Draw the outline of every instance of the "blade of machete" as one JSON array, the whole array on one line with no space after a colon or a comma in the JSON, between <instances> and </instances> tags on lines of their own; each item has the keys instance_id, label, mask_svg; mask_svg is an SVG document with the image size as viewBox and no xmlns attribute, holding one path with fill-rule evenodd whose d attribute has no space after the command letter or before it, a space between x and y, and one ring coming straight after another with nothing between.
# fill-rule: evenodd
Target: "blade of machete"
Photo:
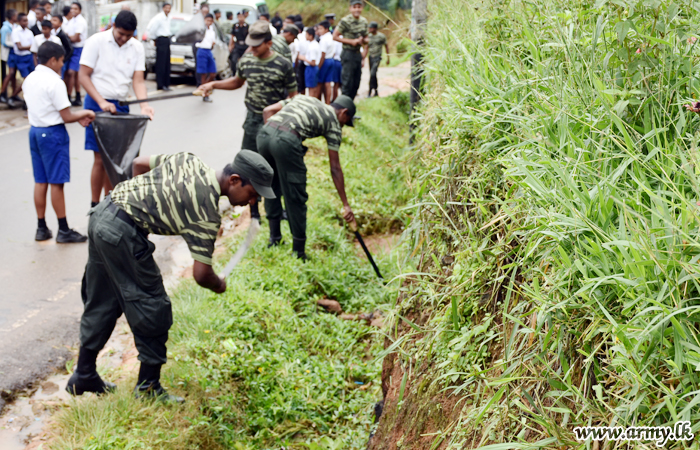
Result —
<instances>
[{"instance_id":1,"label":"blade of machete","mask_svg":"<svg viewBox=\"0 0 700 450\"><path fill-rule=\"evenodd\" d=\"M179 93L167 95L158 96L150 97L145 99L135 100L119 101L119 106L124 106L146 102L150 102L154 101L170 99L185 97L196 95L192 92L186 92L184 93Z\"/></svg>"},{"instance_id":2,"label":"blade of machete","mask_svg":"<svg viewBox=\"0 0 700 450\"><path fill-rule=\"evenodd\" d=\"M359 231L354 231L354 233L359 242L361 246L368 258L375 272L380 279L384 279L380 272L371 254L366 246L364 241L362 237L359 233Z\"/></svg>"},{"instance_id":3,"label":"blade of machete","mask_svg":"<svg viewBox=\"0 0 700 450\"><path fill-rule=\"evenodd\" d=\"M252 244L256 235L257 235L260 229L260 224L258 219L251 219L251 223L248 229L247 235L243 243L226 265L223 271L224 278L228 277L228 276L242 259Z\"/></svg>"}]
</instances>

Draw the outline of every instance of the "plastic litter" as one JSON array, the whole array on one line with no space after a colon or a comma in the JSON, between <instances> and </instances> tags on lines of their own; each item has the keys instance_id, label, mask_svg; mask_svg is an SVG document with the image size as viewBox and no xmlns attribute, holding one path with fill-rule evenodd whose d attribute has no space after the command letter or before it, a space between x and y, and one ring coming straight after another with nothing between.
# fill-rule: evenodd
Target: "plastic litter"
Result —
<instances>
[{"instance_id":1,"label":"plastic litter","mask_svg":"<svg viewBox=\"0 0 700 450\"><path fill-rule=\"evenodd\" d=\"M141 143L149 120L149 116L141 115L98 113L93 123L96 139L105 169L112 185L116 186L119 182L132 178L132 165L135 158L139 156Z\"/></svg>"}]
</instances>

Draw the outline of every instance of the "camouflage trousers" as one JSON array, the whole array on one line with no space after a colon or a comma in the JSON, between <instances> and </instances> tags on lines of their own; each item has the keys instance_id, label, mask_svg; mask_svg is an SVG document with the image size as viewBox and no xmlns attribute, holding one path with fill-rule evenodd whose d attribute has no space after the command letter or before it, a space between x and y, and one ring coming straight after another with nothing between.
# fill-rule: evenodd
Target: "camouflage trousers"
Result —
<instances>
[{"instance_id":1,"label":"camouflage trousers","mask_svg":"<svg viewBox=\"0 0 700 450\"><path fill-rule=\"evenodd\" d=\"M257 147L256 140L259 132L264 123L262 114L257 114L248 110L247 113L246 118L243 125L244 133L241 149L245 149L255 151L257 152Z\"/></svg>"},{"instance_id":2,"label":"camouflage trousers","mask_svg":"<svg viewBox=\"0 0 700 450\"><path fill-rule=\"evenodd\" d=\"M272 187L276 195L275 199L265 199L264 206L269 220L281 220L283 210L282 197L286 208L291 234L295 240L304 240L306 236L306 220L308 195L306 189L306 175L307 169L304 162L304 155L306 151L299 137L291 132L279 130L266 125L261 129L257 139L258 151L268 162L274 170Z\"/></svg>"},{"instance_id":3,"label":"camouflage trousers","mask_svg":"<svg viewBox=\"0 0 700 450\"><path fill-rule=\"evenodd\" d=\"M124 313L134 336L135 345L139 353L138 360L149 365L161 365L166 363L168 332L173 322L170 298L166 293L159 269L153 257L155 245L147 239L147 234L140 228L123 220L124 213L116 214L119 210L108 197L90 211L88 231L88 260L83 278L81 291L84 308L80 324L81 347L98 352L103 348L113 332L117 319Z\"/></svg>"}]
</instances>

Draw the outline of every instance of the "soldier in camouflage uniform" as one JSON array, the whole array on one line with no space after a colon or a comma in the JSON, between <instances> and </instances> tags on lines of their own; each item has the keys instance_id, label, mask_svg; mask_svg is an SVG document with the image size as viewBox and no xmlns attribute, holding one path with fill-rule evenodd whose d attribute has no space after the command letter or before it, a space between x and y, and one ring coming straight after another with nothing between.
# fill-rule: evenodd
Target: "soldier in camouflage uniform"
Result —
<instances>
[{"instance_id":1,"label":"soldier in camouflage uniform","mask_svg":"<svg viewBox=\"0 0 700 450\"><path fill-rule=\"evenodd\" d=\"M287 24L283 29L282 33L277 35L272 38L272 50L276 53L281 55L288 59L293 64L291 51L289 46L294 42L299 33L299 29L293 24Z\"/></svg>"},{"instance_id":2,"label":"soldier in camouflage uniform","mask_svg":"<svg viewBox=\"0 0 700 450\"><path fill-rule=\"evenodd\" d=\"M264 115L266 122L257 137L258 150L274 169L273 186L276 199L265 199L265 208L270 227L270 246L278 245L282 238L280 225L283 212L281 198L283 196L293 240L293 251L298 258L306 259L305 249L306 233L306 204L308 197L306 190L306 167L304 161L305 148L302 143L306 139L324 136L328 146L331 174L344 208L343 218L349 223L355 222L354 216L346 198L343 173L340 163L338 151L341 143L343 125L353 126L353 118L355 111L355 105L349 97L341 95L330 106L315 98L301 95L265 108Z\"/></svg>"},{"instance_id":3,"label":"soldier in camouflage uniform","mask_svg":"<svg viewBox=\"0 0 700 450\"><path fill-rule=\"evenodd\" d=\"M341 79L342 93L354 100L360 85L362 70L364 64L363 47L365 56L367 44L365 38L368 33L368 21L361 14L364 6L362 0L351 0L350 14L342 18L337 27L333 32L333 39L343 44L343 50L341 56L341 62L342 66Z\"/></svg>"},{"instance_id":4,"label":"soldier in camouflage uniform","mask_svg":"<svg viewBox=\"0 0 700 450\"><path fill-rule=\"evenodd\" d=\"M389 50L387 39L385 35L378 31L378 26L377 22L371 22L369 26L369 34L368 38L369 46L370 77L369 86L369 92L368 97L372 97L372 91L374 91L374 96L378 96L378 87L377 74L378 68L381 62L383 47L386 47L387 59L387 65L390 61Z\"/></svg>"},{"instance_id":5,"label":"soldier in camouflage uniform","mask_svg":"<svg viewBox=\"0 0 700 450\"><path fill-rule=\"evenodd\" d=\"M66 389L75 396L86 392L105 393L114 389L115 385L102 380L96 370L96 357L107 342L119 317L124 313L133 333L141 364L135 395L178 401L183 399L168 395L159 382L161 366L166 362L166 343L172 320L171 303L163 285L161 274L153 257L155 246L147 237L149 233L165 235L180 235L185 239L194 260L193 275L198 284L220 294L226 290L225 279L216 275L212 268L214 246L221 223L219 200L222 195L227 197L233 206L254 203L259 195L275 197L271 188L273 172L266 160L257 153L245 150L238 153L232 164L219 171L209 168L197 156L187 153L138 157L134 162L134 178L117 185L110 195L90 211L89 228L89 255L82 283L83 312L80 328L81 346L76 370L69 380Z\"/></svg>"},{"instance_id":6,"label":"soldier in camouflage uniform","mask_svg":"<svg viewBox=\"0 0 700 450\"><path fill-rule=\"evenodd\" d=\"M234 90L243 86L247 80L248 84L245 100L247 111L246 119L243 125L244 133L241 149L256 150L256 138L259 130L263 124L263 109L288 97L292 99L297 93L297 87L295 75L291 62L283 56L271 51L272 37L269 27L269 23L263 20L259 20L252 25L245 42L252 49L250 53L246 53L239 61L235 76L221 81L215 81L199 86L205 96L215 89ZM255 218L260 219L257 202L251 208L251 215Z\"/></svg>"}]
</instances>

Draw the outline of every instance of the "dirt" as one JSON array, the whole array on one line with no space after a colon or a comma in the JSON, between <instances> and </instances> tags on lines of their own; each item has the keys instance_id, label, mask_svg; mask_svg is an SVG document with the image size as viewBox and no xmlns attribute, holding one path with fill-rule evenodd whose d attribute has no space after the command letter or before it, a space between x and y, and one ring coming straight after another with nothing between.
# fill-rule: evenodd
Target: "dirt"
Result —
<instances>
[{"instance_id":1,"label":"dirt","mask_svg":"<svg viewBox=\"0 0 700 450\"><path fill-rule=\"evenodd\" d=\"M400 234L387 233L385 234L380 234L364 236L363 237L365 244L372 255L389 254L397 245L400 239ZM356 255L361 258L367 258L359 242L356 238L354 242Z\"/></svg>"},{"instance_id":2,"label":"dirt","mask_svg":"<svg viewBox=\"0 0 700 450\"><path fill-rule=\"evenodd\" d=\"M2 450L34 450L49 442L51 438L51 417L58 410L67 406L71 396L64 390L70 374L64 369L55 373L45 380L34 384L36 387L19 394L14 401L6 406L0 419L0 441ZM111 381L121 385L133 378L139 369L138 353L134 345L133 336L123 315L118 321L114 331L105 347L98 356L97 365L98 371ZM160 236L148 236L156 245L154 256L161 270L164 284L168 290L175 288L181 279L192 276L191 269L193 262L186 244L180 237ZM214 257L218 261L227 252L232 237L246 231L250 223L249 207L231 207L224 198L221 205L223 219L221 233L222 239L217 240ZM72 355L77 358L77 347Z\"/></svg>"}]
</instances>

